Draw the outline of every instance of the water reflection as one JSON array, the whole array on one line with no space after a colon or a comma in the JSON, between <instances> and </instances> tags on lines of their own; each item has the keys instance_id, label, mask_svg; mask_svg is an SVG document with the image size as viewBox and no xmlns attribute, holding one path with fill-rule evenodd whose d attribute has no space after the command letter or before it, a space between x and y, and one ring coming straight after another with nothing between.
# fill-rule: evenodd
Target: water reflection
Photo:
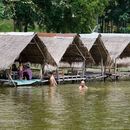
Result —
<instances>
[{"instance_id":1,"label":"water reflection","mask_svg":"<svg viewBox=\"0 0 130 130\"><path fill-rule=\"evenodd\" d=\"M56 97L55 99L56 95L56 91L57 87L49 87L48 90L48 97L52 103L55 102L55 101Z\"/></svg>"},{"instance_id":2,"label":"water reflection","mask_svg":"<svg viewBox=\"0 0 130 130\"><path fill-rule=\"evenodd\" d=\"M119 129L124 130L130 128L130 103L129 105L130 99L130 90L129 86L130 82L121 82L113 83L107 82L109 83L89 83L89 89L83 93L79 92L78 85L62 85L58 87L48 87L48 86L32 88L0 88L0 129L4 130L41 130L46 129L61 130L65 130L69 129L74 130L87 130L85 129L92 130L112 130Z\"/></svg>"}]
</instances>

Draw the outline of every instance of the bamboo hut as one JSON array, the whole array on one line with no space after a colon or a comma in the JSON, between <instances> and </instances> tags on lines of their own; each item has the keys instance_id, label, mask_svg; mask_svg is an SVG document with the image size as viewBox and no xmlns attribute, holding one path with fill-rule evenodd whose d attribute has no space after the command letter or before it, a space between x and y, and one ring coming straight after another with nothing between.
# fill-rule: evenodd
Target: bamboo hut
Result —
<instances>
[{"instance_id":1,"label":"bamboo hut","mask_svg":"<svg viewBox=\"0 0 130 130\"><path fill-rule=\"evenodd\" d=\"M46 46L49 52L52 56L57 64L57 68L59 71L59 67L62 68L60 67L64 68L68 63L72 71L73 69L72 64L75 63L82 63L82 68L79 69L83 71L81 72L84 76L85 68L85 64L89 64L94 62L94 61L91 55L88 50L84 45L77 34L65 34L47 33L38 33L38 35ZM77 70L76 72L78 73Z\"/></svg>"},{"instance_id":2,"label":"bamboo hut","mask_svg":"<svg viewBox=\"0 0 130 130\"><path fill-rule=\"evenodd\" d=\"M128 60L130 56L130 34L117 34L109 33L111 34L107 33L103 33L101 34L102 36L101 38L104 44L110 55L111 59L110 69L114 66L112 65L116 66L114 68L116 73L117 62L118 63L124 65L129 64L126 62L130 61Z\"/></svg>"},{"instance_id":3,"label":"bamboo hut","mask_svg":"<svg viewBox=\"0 0 130 130\"><path fill-rule=\"evenodd\" d=\"M101 35L97 33L92 33L90 34L80 34L80 38L85 46L89 49L88 50L92 56L95 62L96 68L97 69L93 69L91 70L89 67L90 71L94 71L94 72L96 71L100 71L98 70L101 65L101 75L104 75L105 68L110 59L110 58L109 54L104 45L101 39Z\"/></svg>"},{"instance_id":4,"label":"bamboo hut","mask_svg":"<svg viewBox=\"0 0 130 130\"><path fill-rule=\"evenodd\" d=\"M86 63L91 63L89 62L93 63L94 62L92 56L91 58L91 54L87 51L89 50L84 46L79 38L80 37L76 34L63 34L47 33L38 33L38 35L44 43L46 46L48 50L52 56L55 60L56 64L57 62L57 67L60 63L61 62L66 62L70 64L73 62L81 62L85 60Z\"/></svg>"},{"instance_id":5,"label":"bamboo hut","mask_svg":"<svg viewBox=\"0 0 130 130\"><path fill-rule=\"evenodd\" d=\"M48 51L45 45L39 38L36 33L31 32L27 33L17 32L11 32L9 33L0 33L0 66L0 70L3 71L7 70L9 71L5 71L8 73L8 77L11 79L12 79L10 74L9 73L11 72L9 72L10 68L15 61L22 63L28 62L38 64L44 65L42 64L48 63L46 64L56 65L56 63ZM31 82L32 84L32 81ZM28 83L29 85L29 82Z\"/></svg>"},{"instance_id":6,"label":"bamboo hut","mask_svg":"<svg viewBox=\"0 0 130 130\"><path fill-rule=\"evenodd\" d=\"M54 60L49 53L46 47L35 33L15 33L11 32L13 33L0 33L0 59L1 63L0 66L0 70L4 70L6 69L13 64L16 60L20 62L27 62L43 64L45 62L49 64L56 64Z\"/></svg>"},{"instance_id":7,"label":"bamboo hut","mask_svg":"<svg viewBox=\"0 0 130 130\"><path fill-rule=\"evenodd\" d=\"M109 54L103 43L101 39L101 35L97 33L93 33L91 34L80 34L80 38L85 46L89 49L88 50L91 54L96 64L97 65L99 65L102 61L104 64L105 65L108 61L109 63L110 58Z\"/></svg>"}]
</instances>

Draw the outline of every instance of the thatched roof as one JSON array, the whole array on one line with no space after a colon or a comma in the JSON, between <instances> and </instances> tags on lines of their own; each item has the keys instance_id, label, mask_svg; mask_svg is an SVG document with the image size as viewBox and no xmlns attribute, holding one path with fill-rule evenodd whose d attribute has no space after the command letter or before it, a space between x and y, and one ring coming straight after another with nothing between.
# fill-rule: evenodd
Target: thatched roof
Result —
<instances>
[{"instance_id":1,"label":"thatched roof","mask_svg":"<svg viewBox=\"0 0 130 130\"><path fill-rule=\"evenodd\" d=\"M37 36L44 37L56 37L54 36L61 37L74 37L78 34L74 33L47 33L41 32L37 34L39 35Z\"/></svg>"},{"instance_id":2,"label":"thatched roof","mask_svg":"<svg viewBox=\"0 0 130 130\"><path fill-rule=\"evenodd\" d=\"M5 69L7 69L10 65L14 63L15 60L17 60L21 62L41 63L45 62L53 64L55 63L53 59L49 53L48 52L45 46L35 33L17 33L11 32L13 33L0 33L0 70Z\"/></svg>"},{"instance_id":3,"label":"thatched roof","mask_svg":"<svg viewBox=\"0 0 130 130\"><path fill-rule=\"evenodd\" d=\"M130 49L129 51L130 44L129 46L130 40L130 34L121 34L107 33L103 33L101 34L102 36L101 38L104 44L110 55L113 60L120 57L121 58L125 57L129 57L130 55Z\"/></svg>"},{"instance_id":4,"label":"thatched roof","mask_svg":"<svg viewBox=\"0 0 130 130\"><path fill-rule=\"evenodd\" d=\"M82 43L79 38L78 35L74 34L52 34L42 33L38 33L38 35L46 46L47 46L47 48L50 53L55 60L58 66L60 62L67 62L71 64L73 62L79 62L84 60L85 57L86 62L93 62L93 60L90 54L87 49Z\"/></svg>"},{"instance_id":5,"label":"thatched roof","mask_svg":"<svg viewBox=\"0 0 130 130\"><path fill-rule=\"evenodd\" d=\"M101 39L101 35L97 33L92 33L90 34L80 34L80 38L85 46L87 47L92 56L95 61L96 64L99 64L101 61L102 58L104 63L105 63L109 61L110 59L109 54L103 43Z\"/></svg>"},{"instance_id":6,"label":"thatched roof","mask_svg":"<svg viewBox=\"0 0 130 130\"><path fill-rule=\"evenodd\" d=\"M121 66L130 66L130 40L129 42L123 51L120 55L118 60L117 63Z\"/></svg>"},{"instance_id":7,"label":"thatched roof","mask_svg":"<svg viewBox=\"0 0 130 130\"><path fill-rule=\"evenodd\" d=\"M119 67L125 67L130 66L130 57L125 57L127 58L124 58L120 59L122 58L117 59L116 63L117 63Z\"/></svg>"},{"instance_id":8,"label":"thatched roof","mask_svg":"<svg viewBox=\"0 0 130 130\"><path fill-rule=\"evenodd\" d=\"M71 64L70 64L66 62L60 62L59 66L62 68L80 68L80 70L83 66L83 62L74 62Z\"/></svg>"}]
</instances>

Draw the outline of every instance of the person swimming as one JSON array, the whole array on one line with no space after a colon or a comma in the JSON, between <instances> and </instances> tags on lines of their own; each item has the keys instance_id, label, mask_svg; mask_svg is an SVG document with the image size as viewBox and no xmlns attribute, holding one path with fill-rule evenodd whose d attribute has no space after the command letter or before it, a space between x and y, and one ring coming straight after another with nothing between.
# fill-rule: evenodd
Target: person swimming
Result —
<instances>
[{"instance_id":1,"label":"person swimming","mask_svg":"<svg viewBox=\"0 0 130 130\"><path fill-rule=\"evenodd\" d=\"M56 87L57 85L57 83L53 74L53 72L50 72L50 80L49 78L50 83L50 87Z\"/></svg>"},{"instance_id":2,"label":"person swimming","mask_svg":"<svg viewBox=\"0 0 130 130\"><path fill-rule=\"evenodd\" d=\"M86 81L82 80L79 87L79 90L87 90L88 88L85 84L85 82Z\"/></svg>"}]
</instances>

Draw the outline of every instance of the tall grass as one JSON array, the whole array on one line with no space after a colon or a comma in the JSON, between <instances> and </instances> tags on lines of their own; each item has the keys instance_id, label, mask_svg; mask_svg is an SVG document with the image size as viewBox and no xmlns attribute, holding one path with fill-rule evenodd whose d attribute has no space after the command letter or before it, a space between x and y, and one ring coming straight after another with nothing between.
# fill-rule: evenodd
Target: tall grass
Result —
<instances>
[{"instance_id":1,"label":"tall grass","mask_svg":"<svg viewBox=\"0 0 130 130\"><path fill-rule=\"evenodd\" d=\"M13 24L12 20L0 20L0 32L9 32L13 31Z\"/></svg>"}]
</instances>

